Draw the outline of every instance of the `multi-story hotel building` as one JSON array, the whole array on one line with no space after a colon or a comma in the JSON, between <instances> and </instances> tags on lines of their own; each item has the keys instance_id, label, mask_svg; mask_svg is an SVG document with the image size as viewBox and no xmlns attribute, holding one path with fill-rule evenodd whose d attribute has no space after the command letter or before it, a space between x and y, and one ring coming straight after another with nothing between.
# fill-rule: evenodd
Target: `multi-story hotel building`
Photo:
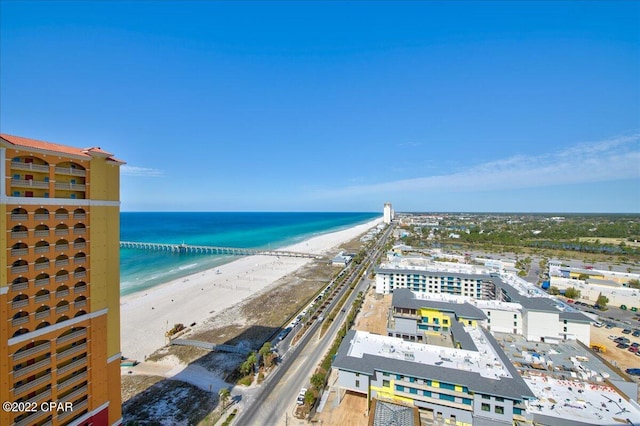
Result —
<instances>
[{"instance_id":1,"label":"multi-story hotel building","mask_svg":"<svg viewBox=\"0 0 640 426\"><path fill-rule=\"evenodd\" d=\"M0 425L56 425L77 424L112 425L121 423L119 311L119 169L122 162L100 148L81 149L9 135L0 134L0 170L3 180L0 189L2 233L1 237L0 316L0 400L10 402L0 413Z\"/></svg>"}]
</instances>

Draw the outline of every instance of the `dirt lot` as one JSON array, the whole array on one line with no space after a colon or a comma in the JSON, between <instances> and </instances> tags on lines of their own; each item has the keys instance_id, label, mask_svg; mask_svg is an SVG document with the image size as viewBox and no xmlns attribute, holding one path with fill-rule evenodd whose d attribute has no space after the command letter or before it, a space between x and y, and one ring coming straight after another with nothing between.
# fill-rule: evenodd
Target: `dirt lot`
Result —
<instances>
[{"instance_id":1,"label":"dirt lot","mask_svg":"<svg viewBox=\"0 0 640 426\"><path fill-rule=\"evenodd\" d=\"M387 319L389 310L391 307L392 295L379 295L375 293L374 285L371 285L365 297L360 315L357 318L353 329L360 331L366 331L386 336L387 334Z\"/></svg>"},{"instance_id":2,"label":"dirt lot","mask_svg":"<svg viewBox=\"0 0 640 426\"><path fill-rule=\"evenodd\" d=\"M338 396L336 392L331 392L324 409L322 413L317 413L314 417L314 422L329 425L352 426L367 426L369 418L366 412L367 408L367 403L366 396L357 394L345 393L338 408L334 408L335 401Z\"/></svg>"},{"instance_id":3,"label":"dirt lot","mask_svg":"<svg viewBox=\"0 0 640 426\"><path fill-rule=\"evenodd\" d=\"M607 329L603 327L602 328L598 328L591 326L591 344L602 344L607 348L607 352L600 355L605 359L615 366L619 367L623 371L629 368L638 368L640 365L640 357L632 353L625 349L619 349L613 341L607 338L609 335L622 336L629 338L631 342L636 342L640 343L640 338L635 338L629 334L629 335L622 334L620 328ZM638 382L637 376L634 380Z\"/></svg>"}]
</instances>

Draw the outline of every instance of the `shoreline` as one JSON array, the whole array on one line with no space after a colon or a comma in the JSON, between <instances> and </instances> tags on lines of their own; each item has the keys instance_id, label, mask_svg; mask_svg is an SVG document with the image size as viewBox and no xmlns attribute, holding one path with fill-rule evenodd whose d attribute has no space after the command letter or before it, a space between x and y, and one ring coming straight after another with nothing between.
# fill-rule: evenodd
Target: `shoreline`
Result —
<instances>
[{"instance_id":1,"label":"shoreline","mask_svg":"<svg viewBox=\"0 0 640 426\"><path fill-rule=\"evenodd\" d=\"M123 356L141 361L166 344L165 332L175 324L182 323L187 327L194 322L199 324L214 315L264 290L278 280L314 260L312 259L265 256L261 255L244 257L216 267L158 285L150 289L129 294L120 297L120 310L121 352ZM307 252L317 254L325 254L340 245L364 233L382 222L382 218L377 218L363 224L313 237L298 243L280 248L280 250Z\"/></svg>"}]
</instances>

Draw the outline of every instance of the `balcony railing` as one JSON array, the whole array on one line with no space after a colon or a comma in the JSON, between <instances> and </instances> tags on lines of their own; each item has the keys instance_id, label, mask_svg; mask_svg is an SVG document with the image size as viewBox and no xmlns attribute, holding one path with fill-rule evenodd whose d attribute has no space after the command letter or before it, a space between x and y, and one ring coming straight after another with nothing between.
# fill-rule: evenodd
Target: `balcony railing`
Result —
<instances>
[{"instance_id":1,"label":"balcony railing","mask_svg":"<svg viewBox=\"0 0 640 426\"><path fill-rule=\"evenodd\" d=\"M56 314L64 313L69 311L69 305L67 304L55 308L56 312Z\"/></svg>"},{"instance_id":2,"label":"balcony railing","mask_svg":"<svg viewBox=\"0 0 640 426\"><path fill-rule=\"evenodd\" d=\"M16 274L23 273L28 271L28 265L21 265L19 266L14 266L11 268L11 272L12 274Z\"/></svg>"},{"instance_id":3,"label":"balcony railing","mask_svg":"<svg viewBox=\"0 0 640 426\"><path fill-rule=\"evenodd\" d=\"M57 371L57 375L60 376L64 374L69 371L71 371L78 368L86 365L87 361L87 357L84 357L71 363L63 367L58 368Z\"/></svg>"},{"instance_id":4,"label":"balcony railing","mask_svg":"<svg viewBox=\"0 0 640 426\"><path fill-rule=\"evenodd\" d=\"M50 278L48 277L48 278L35 279L35 286L45 286L49 284L50 282Z\"/></svg>"},{"instance_id":5,"label":"balcony railing","mask_svg":"<svg viewBox=\"0 0 640 426\"><path fill-rule=\"evenodd\" d=\"M83 293L87 291L87 286L85 285L82 286L74 287L74 294L76 294Z\"/></svg>"},{"instance_id":6,"label":"balcony railing","mask_svg":"<svg viewBox=\"0 0 640 426\"><path fill-rule=\"evenodd\" d=\"M67 244L56 244L55 249L56 252L64 251L68 251L69 249L69 245Z\"/></svg>"},{"instance_id":7,"label":"balcony railing","mask_svg":"<svg viewBox=\"0 0 640 426\"><path fill-rule=\"evenodd\" d=\"M46 310L38 312L35 313L35 319L37 320L46 318L50 316L51 310L49 309Z\"/></svg>"},{"instance_id":8,"label":"balcony railing","mask_svg":"<svg viewBox=\"0 0 640 426\"><path fill-rule=\"evenodd\" d=\"M57 359L59 360L73 354L87 350L86 349L87 345L88 344L84 343L70 348L61 352L57 353Z\"/></svg>"},{"instance_id":9,"label":"balcony railing","mask_svg":"<svg viewBox=\"0 0 640 426\"><path fill-rule=\"evenodd\" d=\"M59 392L64 388L72 384L87 378L88 375L86 371L73 376L57 385L57 391Z\"/></svg>"},{"instance_id":10,"label":"balcony railing","mask_svg":"<svg viewBox=\"0 0 640 426\"><path fill-rule=\"evenodd\" d=\"M78 301L74 302L74 307L75 309L85 307L87 305L87 301L85 300L80 300L82 301Z\"/></svg>"},{"instance_id":11,"label":"balcony railing","mask_svg":"<svg viewBox=\"0 0 640 426\"><path fill-rule=\"evenodd\" d=\"M86 263L86 256L81 256L79 257L75 257L74 260L74 264L82 264Z\"/></svg>"},{"instance_id":12,"label":"balcony railing","mask_svg":"<svg viewBox=\"0 0 640 426\"><path fill-rule=\"evenodd\" d=\"M61 275L56 275L55 280L56 283L65 282L69 280L69 274L63 274Z\"/></svg>"},{"instance_id":13,"label":"balcony railing","mask_svg":"<svg viewBox=\"0 0 640 426\"><path fill-rule=\"evenodd\" d=\"M17 309L22 308L28 305L29 303L29 299L27 298L28 299L24 299L12 302L12 309Z\"/></svg>"},{"instance_id":14,"label":"balcony railing","mask_svg":"<svg viewBox=\"0 0 640 426\"><path fill-rule=\"evenodd\" d=\"M77 176L86 176L86 170L81 169L69 168L56 167L55 169L55 173L57 174L61 174Z\"/></svg>"},{"instance_id":15,"label":"balcony railing","mask_svg":"<svg viewBox=\"0 0 640 426\"><path fill-rule=\"evenodd\" d=\"M36 213L34 217L35 220L38 221L44 221L49 220L49 214L47 213Z\"/></svg>"},{"instance_id":16,"label":"balcony railing","mask_svg":"<svg viewBox=\"0 0 640 426\"><path fill-rule=\"evenodd\" d=\"M80 242L78 243L74 243L74 248L77 249L82 249L86 248L86 242Z\"/></svg>"},{"instance_id":17,"label":"balcony railing","mask_svg":"<svg viewBox=\"0 0 640 426\"><path fill-rule=\"evenodd\" d=\"M59 229L55 229L55 235L58 236L62 236L67 235L69 234L69 230L66 228L61 228Z\"/></svg>"},{"instance_id":18,"label":"balcony railing","mask_svg":"<svg viewBox=\"0 0 640 426\"><path fill-rule=\"evenodd\" d=\"M12 162L11 165L11 169L16 170L21 170L36 171L49 173L49 165L43 165L31 163L16 162Z\"/></svg>"},{"instance_id":19,"label":"balcony railing","mask_svg":"<svg viewBox=\"0 0 640 426\"><path fill-rule=\"evenodd\" d=\"M85 191L86 188L84 184L77 184L60 182L56 182L54 187L58 190L64 190L81 191Z\"/></svg>"},{"instance_id":20,"label":"balcony railing","mask_svg":"<svg viewBox=\"0 0 640 426\"><path fill-rule=\"evenodd\" d=\"M12 425L15 426L24 426L36 424L39 419L45 414L46 414L50 413L47 411L37 411L32 413L26 417L17 422Z\"/></svg>"},{"instance_id":21,"label":"balcony railing","mask_svg":"<svg viewBox=\"0 0 640 426\"><path fill-rule=\"evenodd\" d=\"M73 410L63 411L59 412L58 417L57 417L59 422L63 422L64 420L65 419L75 413L77 414L82 412L82 410L86 408L88 405L88 399L83 400L83 401L76 403L73 404Z\"/></svg>"},{"instance_id":22,"label":"balcony railing","mask_svg":"<svg viewBox=\"0 0 640 426\"><path fill-rule=\"evenodd\" d=\"M86 336L87 332L87 330L86 329L82 329L71 333L67 335L60 337L55 342L59 345L68 342L77 338Z\"/></svg>"},{"instance_id":23,"label":"balcony railing","mask_svg":"<svg viewBox=\"0 0 640 426\"><path fill-rule=\"evenodd\" d=\"M35 300L34 298L35 303L41 303L46 302L50 300L50 295L48 292L47 294L35 296Z\"/></svg>"},{"instance_id":24,"label":"balcony railing","mask_svg":"<svg viewBox=\"0 0 640 426\"><path fill-rule=\"evenodd\" d=\"M47 253L49 252L50 246L48 245L44 246L37 246L34 248L34 252L37 254Z\"/></svg>"},{"instance_id":25,"label":"balcony railing","mask_svg":"<svg viewBox=\"0 0 640 426\"><path fill-rule=\"evenodd\" d=\"M56 297L57 298L61 298L66 297L69 295L69 291L68 289L66 290L56 291L55 295Z\"/></svg>"},{"instance_id":26,"label":"balcony railing","mask_svg":"<svg viewBox=\"0 0 640 426\"><path fill-rule=\"evenodd\" d=\"M80 272L75 272L74 275L75 278L82 278L86 277L86 271L78 271Z\"/></svg>"},{"instance_id":27,"label":"balcony railing","mask_svg":"<svg viewBox=\"0 0 640 426\"><path fill-rule=\"evenodd\" d=\"M83 394L87 392L88 388L88 386L86 385L82 387L59 399L59 402L65 402L74 400L74 399ZM77 406L78 405L74 404L74 409L73 411L76 411ZM71 413L72 411L70 410L67 412Z\"/></svg>"},{"instance_id":28,"label":"balcony railing","mask_svg":"<svg viewBox=\"0 0 640 426\"><path fill-rule=\"evenodd\" d=\"M26 238L28 237L28 231L12 231L11 234L11 238L15 239Z\"/></svg>"},{"instance_id":29,"label":"balcony railing","mask_svg":"<svg viewBox=\"0 0 640 426\"><path fill-rule=\"evenodd\" d=\"M16 396L39 385L47 382L51 380L51 373L48 373L43 376L39 378L24 384L16 388L14 388L14 396Z\"/></svg>"},{"instance_id":30,"label":"balcony railing","mask_svg":"<svg viewBox=\"0 0 640 426\"><path fill-rule=\"evenodd\" d=\"M11 252L11 256L22 256L28 254L28 248L19 248L17 249L12 249Z\"/></svg>"},{"instance_id":31,"label":"balcony railing","mask_svg":"<svg viewBox=\"0 0 640 426\"><path fill-rule=\"evenodd\" d=\"M67 213L55 213L55 219L58 220L68 220L69 218L69 214Z\"/></svg>"},{"instance_id":32,"label":"balcony railing","mask_svg":"<svg viewBox=\"0 0 640 426\"><path fill-rule=\"evenodd\" d=\"M14 318L12 321L12 326L17 326L22 325L29 322L29 315L25 315L17 318Z\"/></svg>"},{"instance_id":33,"label":"balcony railing","mask_svg":"<svg viewBox=\"0 0 640 426\"><path fill-rule=\"evenodd\" d=\"M38 262L34 264L34 269L38 271L41 270L48 269L50 265L50 263L49 261L46 261L42 262Z\"/></svg>"},{"instance_id":34,"label":"balcony railing","mask_svg":"<svg viewBox=\"0 0 640 426\"><path fill-rule=\"evenodd\" d=\"M74 228L73 232L75 236L76 235L82 235L86 234L86 228L79 227L81 228Z\"/></svg>"},{"instance_id":35,"label":"balcony railing","mask_svg":"<svg viewBox=\"0 0 640 426\"><path fill-rule=\"evenodd\" d=\"M84 213L74 213L73 216L75 220L85 220L86 218L86 214Z\"/></svg>"},{"instance_id":36,"label":"balcony railing","mask_svg":"<svg viewBox=\"0 0 640 426\"><path fill-rule=\"evenodd\" d=\"M44 400L45 399L50 397L52 392L51 389L47 389L47 390L33 397L26 401L28 403L33 405L34 403L38 403ZM42 426L46 425L46 423L42 425Z\"/></svg>"},{"instance_id":37,"label":"balcony railing","mask_svg":"<svg viewBox=\"0 0 640 426\"><path fill-rule=\"evenodd\" d=\"M12 291L20 291L24 290L28 288L29 284L28 282L20 282L22 283L11 284L11 287Z\"/></svg>"},{"instance_id":38,"label":"balcony railing","mask_svg":"<svg viewBox=\"0 0 640 426\"><path fill-rule=\"evenodd\" d=\"M11 214L11 220L14 221L27 221L28 219L28 214Z\"/></svg>"},{"instance_id":39,"label":"balcony railing","mask_svg":"<svg viewBox=\"0 0 640 426\"><path fill-rule=\"evenodd\" d=\"M11 181L11 185L15 187L21 187L44 188L49 188L49 182L42 181L38 181L31 179L26 180L24 179L12 179Z\"/></svg>"},{"instance_id":40,"label":"balcony railing","mask_svg":"<svg viewBox=\"0 0 640 426\"><path fill-rule=\"evenodd\" d=\"M51 341L47 341L39 345L17 353L13 354L13 361L16 362L25 358L27 358L49 349L50 349L51 345Z\"/></svg>"},{"instance_id":41,"label":"balcony railing","mask_svg":"<svg viewBox=\"0 0 640 426\"><path fill-rule=\"evenodd\" d=\"M37 237L49 237L50 235L50 230L46 229L46 230L39 229L34 231L34 236Z\"/></svg>"},{"instance_id":42,"label":"balcony railing","mask_svg":"<svg viewBox=\"0 0 640 426\"><path fill-rule=\"evenodd\" d=\"M58 267L67 266L69 264L69 260L67 259L63 259L61 260L56 260L55 262L55 266Z\"/></svg>"},{"instance_id":43,"label":"balcony railing","mask_svg":"<svg viewBox=\"0 0 640 426\"><path fill-rule=\"evenodd\" d=\"M13 378L16 379L24 376L32 372L34 372L43 367L51 365L51 359L52 358L48 357L44 359L28 366L17 370L13 370Z\"/></svg>"}]
</instances>

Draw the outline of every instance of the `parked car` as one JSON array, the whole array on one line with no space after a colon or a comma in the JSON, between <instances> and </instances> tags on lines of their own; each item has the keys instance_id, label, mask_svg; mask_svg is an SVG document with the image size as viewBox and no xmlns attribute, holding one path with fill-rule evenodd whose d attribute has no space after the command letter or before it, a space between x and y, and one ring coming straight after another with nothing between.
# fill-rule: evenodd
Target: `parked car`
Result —
<instances>
[{"instance_id":1,"label":"parked car","mask_svg":"<svg viewBox=\"0 0 640 426\"><path fill-rule=\"evenodd\" d=\"M636 337L640 337L640 331L639 329L635 329L632 334L632 336Z\"/></svg>"},{"instance_id":2,"label":"parked car","mask_svg":"<svg viewBox=\"0 0 640 426\"><path fill-rule=\"evenodd\" d=\"M297 405L303 405L304 403L305 393L306 395L307 389L305 388L301 388L296 400Z\"/></svg>"},{"instance_id":3,"label":"parked car","mask_svg":"<svg viewBox=\"0 0 640 426\"><path fill-rule=\"evenodd\" d=\"M620 304L620 309L623 310L627 310L627 306L623 304L621 306Z\"/></svg>"},{"instance_id":4,"label":"parked car","mask_svg":"<svg viewBox=\"0 0 640 426\"><path fill-rule=\"evenodd\" d=\"M634 312L637 312L638 308L636 307L631 307L630 310Z\"/></svg>"},{"instance_id":5,"label":"parked car","mask_svg":"<svg viewBox=\"0 0 640 426\"><path fill-rule=\"evenodd\" d=\"M594 325L594 327L599 328L603 327L605 325L601 322L595 322Z\"/></svg>"},{"instance_id":6,"label":"parked car","mask_svg":"<svg viewBox=\"0 0 640 426\"><path fill-rule=\"evenodd\" d=\"M633 375L637 375L640 376L640 368L630 368L625 370L627 374Z\"/></svg>"},{"instance_id":7,"label":"parked car","mask_svg":"<svg viewBox=\"0 0 640 426\"><path fill-rule=\"evenodd\" d=\"M632 330L627 328L623 330L622 333L625 334L631 334L632 332Z\"/></svg>"},{"instance_id":8,"label":"parked car","mask_svg":"<svg viewBox=\"0 0 640 426\"><path fill-rule=\"evenodd\" d=\"M612 323L607 323L606 326L607 329L611 329L614 328L615 325Z\"/></svg>"},{"instance_id":9,"label":"parked car","mask_svg":"<svg viewBox=\"0 0 640 426\"><path fill-rule=\"evenodd\" d=\"M630 345L625 343L620 343L615 347L622 349L626 349L630 347Z\"/></svg>"},{"instance_id":10,"label":"parked car","mask_svg":"<svg viewBox=\"0 0 640 426\"><path fill-rule=\"evenodd\" d=\"M628 349L628 351L633 353L637 353L639 349L636 345L636 347L632 346L631 345Z\"/></svg>"},{"instance_id":11,"label":"parked car","mask_svg":"<svg viewBox=\"0 0 640 426\"><path fill-rule=\"evenodd\" d=\"M574 303L574 300L570 299L569 300L568 298L567 303L572 304Z\"/></svg>"}]
</instances>

